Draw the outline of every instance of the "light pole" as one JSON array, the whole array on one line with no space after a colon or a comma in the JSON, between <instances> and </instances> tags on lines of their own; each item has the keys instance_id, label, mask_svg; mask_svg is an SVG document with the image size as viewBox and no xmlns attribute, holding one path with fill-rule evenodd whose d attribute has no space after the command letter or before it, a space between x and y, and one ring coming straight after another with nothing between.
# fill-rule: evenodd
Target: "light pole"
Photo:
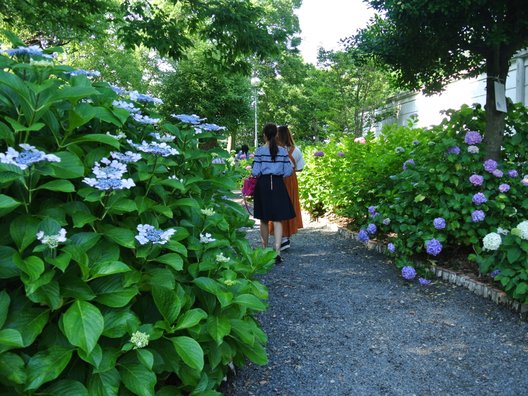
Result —
<instances>
[{"instance_id":1,"label":"light pole","mask_svg":"<svg viewBox=\"0 0 528 396\"><path fill-rule=\"evenodd\" d=\"M254 122L255 120L254 127L254 144L255 150L257 149L258 145L258 118L257 113L258 93L258 89L261 81L257 76L253 76L251 80L251 84L254 89Z\"/></svg>"}]
</instances>

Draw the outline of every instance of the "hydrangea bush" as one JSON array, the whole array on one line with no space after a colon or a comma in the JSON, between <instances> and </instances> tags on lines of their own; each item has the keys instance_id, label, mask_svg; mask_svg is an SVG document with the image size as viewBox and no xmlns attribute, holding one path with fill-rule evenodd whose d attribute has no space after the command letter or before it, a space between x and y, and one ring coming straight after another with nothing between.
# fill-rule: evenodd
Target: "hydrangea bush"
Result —
<instances>
[{"instance_id":1,"label":"hydrangea bush","mask_svg":"<svg viewBox=\"0 0 528 396\"><path fill-rule=\"evenodd\" d=\"M191 115L176 115L170 120L161 119L154 109L160 99L114 87L97 79L97 72L82 72L54 62L53 58L37 49L27 50L17 41L14 49L0 54L0 298L0 384L8 394L148 395L215 394L230 364L242 365L246 358L260 364L266 363L265 336L253 316L266 308L267 289L253 277L269 269L275 256L271 250L251 249L241 228L252 224L243 208L229 199L237 181L224 163L213 164L213 157L229 157L223 149L200 150L199 142L217 138L222 128Z\"/></svg>"},{"instance_id":2,"label":"hydrangea bush","mask_svg":"<svg viewBox=\"0 0 528 396\"><path fill-rule=\"evenodd\" d=\"M485 127L485 113L480 106L464 106L458 110L448 110L442 123L427 130L419 129L386 128L380 137L367 136L365 144L348 146L346 137L341 143L331 143L312 149L326 152L324 157L309 157L310 165L300 184L305 207L307 197L313 202L320 201L325 210L344 215L352 219L354 227L359 231L358 239L364 243L375 237L390 243L386 246L399 269L411 265L418 256L433 261L446 257L446 252L455 250L470 253L479 246L483 237L490 233L513 228L524 219L528 218L528 151L523 143L528 135L528 112L525 106L510 104L506 120L506 130L501 161L497 162L485 157L483 134ZM341 158L333 154L338 148L346 154ZM367 230L376 226L376 236ZM322 185L324 191L319 195L318 184ZM518 260L526 260L526 253L522 254ZM525 276L516 269L516 275ZM417 269L425 275L425 270Z\"/></svg>"}]
</instances>

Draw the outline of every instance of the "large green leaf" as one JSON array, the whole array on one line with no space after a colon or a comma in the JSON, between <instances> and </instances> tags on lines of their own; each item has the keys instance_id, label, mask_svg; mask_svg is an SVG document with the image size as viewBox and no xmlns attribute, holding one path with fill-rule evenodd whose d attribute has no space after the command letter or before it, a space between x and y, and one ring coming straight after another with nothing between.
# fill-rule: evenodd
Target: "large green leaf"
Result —
<instances>
[{"instance_id":1,"label":"large green leaf","mask_svg":"<svg viewBox=\"0 0 528 396\"><path fill-rule=\"evenodd\" d=\"M65 379L55 383L49 387L45 388L44 392L50 395L57 395L80 396L90 396L87 389L81 382L69 379Z\"/></svg>"},{"instance_id":2,"label":"large green leaf","mask_svg":"<svg viewBox=\"0 0 528 396\"><path fill-rule=\"evenodd\" d=\"M99 278L89 283L97 296L96 301L102 304L110 307L119 308L128 304L132 298L138 294L139 290L135 286L131 287L124 287L123 285L122 278L117 274L115 275Z\"/></svg>"},{"instance_id":3,"label":"large green leaf","mask_svg":"<svg viewBox=\"0 0 528 396\"><path fill-rule=\"evenodd\" d=\"M122 246L129 248L135 248L135 234L129 229L110 226L106 226L103 230L105 236L112 241Z\"/></svg>"},{"instance_id":4,"label":"large green leaf","mask_svg":"<svg viewBox=\"0 0 528 396\"><path fill-rule=\"evenodd\" d=\"M180 312L182 303L176 292L174 290L154 285L152 285L152 294L157 308L162 315L169 323L173 323L177 318Z\"/></svg>"},{"instance_id":5,"label":"large green leaf","mask_svg":"<svg viewBox=\"0 0 528 396\"><path fill-rule=\"evenodd\" d=\"M13 258L14 262L20 270L27 274L31 281L36 281L40 276L44 272L45 268L44 262L37 256L30 256L22 260L21 255L17 254Z\"/></svg>"},{"instance_id":6,"label":"large green leaf","mask_svg":"<svg viewBox=\"0 0 528 396\"><path fill-rule=\"evenodd\" d=\"M13 258L15 254L19 254L16 250L10 247L6 246L0 246L0 279L6 279L16 277L20 275L20 271L14 262Z\"/></svg>"},{"instance_id":7,"label":"large green leaf","mask_svg":"<svg viewBox=\"0 0 528 396\"><path fill-rule=\"evenodd\" d=\"M0 330L0 351L4 351L9 349L22 347L24 343L21 335L19 331L14 329L7 328Z\"/></svg>"},{"instance_id":8,"label":"large green leaf","mask_svg":"<svg viewBox=\"0 0 528 396\"><path fill-rule=\"evenodd\" d=\"M119 391L120 380L120 376L118 371L114 368L107 371L99 373L94 373L89 376L88 385L89 395L105 396L117 396Z\"/></svg>"},{"instance_id":9,"label":"large green leaf","mask_svg":"<svg viewBox=\"0 0 528 396\"><path fill-rule=\"evenodd\" d=\"M55 345L52 348L39 352L31 357L27 365L27 375L28 377L26 389L28 391L37 389L44 383L48 382L55 379L60 375L71 359L72 353L71 349Z\"/></svg>"},{"instance_id":10,"label":"large green leaf","mask_svg":"<svg viewBox=\"0 0 528 396\"><path fill-rule=\"evenodd\" d=\"M9 196L2 194L0 194L0 209L13 209L22 204Z\"/></svg>"},{"instance_id":11,"label":"large green leaf","mask_svg":"<svg viewBox=\"0 0 528 396\"><path fill-rule=\"evenodd\" d=\"M261 365L266 365L268 362L266 351L264 347L258 343L254 343L253 345L241 344L238 345L241 351L254 363Z\"/></svg>"},{"instance_id":12,"label":"large green leaf","mask_svg":"<svg viewBox=\"0 0 528 396\"><path fill-rule=\"evenodd\" d=\"M120 261L110 261L108 262L100 262L94 265L90 269L90 276L92 279L100 277L114 274L127 272L132 271L130 267L124 263Z\"/></svg>"},{"instance_id":13,"label":"large green leaf","mask_svg":"<svg viewBox=\"0 0 528 396\"><path fill-rule=\"evenodd\" d=\"M183 268L183 261L182 257L178 254L174 253L169 253L155 258L154 261L160 262L168 265L177 271L181 271Z\"/></svg>"},{"instance_id":14,"label":"large green leaf","mask_svg":"<svg viewBox=\"0 0 528 396\"><path fill-rule=\"evenodd\" d=\"M123 309L110 309L104 312L103 313L105 328L104 326L103 336L111 338L119 338L132 331L131 330L139 327L140 322L136 315L128 308Z\"/></svg>"},{"instance_id":15,"label":"large green leaf","mask_svg":"<svg viewBox=\"0 0 528 396\"><path fill-rule=\"evenodd\" d=\"M77 86L66 86L62 87L60 91L55 95L54 100L60 100L65 99L70 101L75 102L82 98L88 97L95 94L98 94L98 91L90 85L81 85Z\"/></svg>"},{"instance_id":16,"label":"large green leaf","mask_svg":"<svg viewBox=\"0 0 528 396\"><path fill-rule=\"evenodd\" d=\"M74 186L70 181L66 180L54 180L49 182L48 182L37 187L37 190L40 189L53 191L57 191L70 193L75 191L75 187Z\"/></svg>"},{"instance_id":17,"label":"large green leaf","mask_svg":"<svg viewBox=\"0 0 528 396\"><path fill-rule=\"evenodd\" d=\"M154 396L155 392L154 387L156 383L156 375L150 370L142 364L136 363L128 363L119 366L119 371L122 380L127 389L128 389L136 395L143 396Z\"/></svg>"},{"instance_id":18,"label":"large green leaf","mask_svg":"<svg viewBox=\"0 0 528 396\"><path fill-rule=\"evenodd\" d=\"M32 344L36 338L42 331L45 325L47 324L49 315L49 309L39 308L33 306L35 305L24 296L15 296L11 295L12 299L10 309L4 328L10 328L18 330L22 337L24 344L23 346L26 347Z\"/></svg>"},{"instance_id":19,"label":"large green leaf","mask_svg":"<svg viewBox=\"0 0 528 396\"><path fill-rule=\"evenodd\" d=\"M207 331L210 336L219 344L223 339L226 336L230 333L231 329L231 325L229 319L225 317L221 316L209 316L207 320Z\"/></svg>"},{"instance_id":20,"label":"large green leaf","mask_svg":"<svg viewBox=\"0 0 528 396\"><path fill-rule=\"evenodd\" d=\"M24 360L18 355L10 352L0 354L0 378L6 379L11 382L15 384L24 384L27 378Z\"/></svg>"},{"instance_id":21,"label":"large green leaf","mask_svg":"<svg viewBox=\"0 0 528 396\"><path fill-rule=\"evenodd\" d=\"M202 371L204 364L204 354L202 349L200 345L197 341L192 338L185 336L181 336L179 337L175 337L170 339L173 344L175 349L177 353L185 363L190 367Z\"/></svg>"},{"instance_id":22,"label":"large green leaf","mask_svg":"<svg viewBox=\"0 0 528 396\"><path fill-rule=\"evenodd\" d=\"M61 160L60 162L53 162L49 164L49 171L43 171L44 174L50 175L55 177L59 179L68 179L79 178L84 176L85 170L84 166L82 162L77 155L71 152L62 151L55 153Z\"/></svg>"},{"instance_id":23,"label":"large green leaf","mask_svg":"<svg viewBox=\"0 0 528 396\"><path fill-rule=\"evenodd\" d=\"M36 240L37 227L40 222L40 220L31 216L24 215L16 218L10 224L10 233L11 237L17 246L20 252L24 251L30 244Z\"/></svg>"},{"instance_id":24,"label":"large green leaf","mask_svg":"<svg viewBox=\"0 0 528 396\"><path fill-rule=\"evenodd\" d=\"M0 328L2 328L6 320L11 300L8 293L4 290L3 289L0 293Z\"/></svg>"},{"instance_id":25,"label":"large green leaf","mask_svg":"<svg viewBox=\"0 0 528 396\"><path fill-rule=\"evenodd\" d=\"M86 301L76 300L71 306L62 316L64 332L70 343L82 349L85 353L90 354L92 350L95 346L104 329L104 319L98 308Z\"/></svg>"},{"instance_id":26,"label":"large green leaf","mask_svg":"<svg viewBox=\"0 0 528 396\"><path fill-rule=\"evenodd\" d=\"M266 309L266 305L255 296L250 294L242 294L237 296L233 299L233 303L258 311L263 311Z\"/></svg>"},{"instance_id":27,"label":"large green leaf","mask_svg":"<svg viewBox=\"0 0 528 396\"><path fill-rule=\"evenodd\" d=\"M199 308L195 308L185 312L182 316L179 317L174 329L179 330L189 328L194 326L198 324L199 322L207 317L207 313L203 310Z\"/></svg>"},{"instance_id":28,"label":"large green leaf","mask_svg":"<svg viewBox=\"0 0 528 396\"><path fill-rule=\"evenodd\" d=\"M120 145L119 141L115 138L111 136L104 134L88 134L74 140L70 143L77 143L92 142L101 143L112 147L116 149L120 149Z\"/></svg>"}]
</instances>

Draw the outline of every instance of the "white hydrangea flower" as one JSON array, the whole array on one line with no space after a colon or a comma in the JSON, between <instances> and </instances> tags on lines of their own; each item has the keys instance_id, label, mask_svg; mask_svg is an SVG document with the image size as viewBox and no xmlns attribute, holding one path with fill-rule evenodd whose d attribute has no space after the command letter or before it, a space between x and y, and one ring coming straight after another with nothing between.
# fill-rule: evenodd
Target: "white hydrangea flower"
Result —
<instances>
[{"instance_id":1,"label":"white hydrangea flower","mask_svg":"<svg viewBox=\"0 0 528 396\"><path fill-rule=\"evenodd\" d=\"M177 176L173 175L172 175L168 177L168 179L173 180L179 181L179 182L183 184L184 183L184 179L182 178L178 178Z\"/></svg>"},{"instance_id":2,"label":"white hydrangea flower","mask_svg":"<svg viewBox=\"0 0 528 396\"><path fill-rule=\"evenodd\" d=\"M218 254L217 253L216 258L215 256L217 262L225 263L230 261L230 259L229 257L225 257L222 252Z\"/></svg>"},{"instance_id":3,"label":"white hydrangea flower","mask_svg":"<svg viewBox=\"0 0 528 396\"><path fill-rule=\"evenodd\" d=\"M45 235L43 231L39 231L36 235L37 240L41 241L41 243L46 245L50 248L53 249L57 247L59 243L63 243L67 240L66 235L66 230L63 228L61 228L58 234L54 235Z\"/></svg>"},{"instance_id":4,"label":"white hydrangea flower","mask_svg":"<svg viewBox=\"0 0 528 396\"><path fill-rule=\"evenodd\" d=\"M528 221L524 221L518 224L516 228L520 231L519 235L522 239L527 240L528 240Z\"/></svg>"},{"instance_id":5,"label":"white hydrangea flower","mask_svg":"<svg viewBox=\"0 0 528 396\"><path fill-rule=\"evenodd\" d=\"M205 233L205 234L200 233L200 242L205 244L216 241L217 240L211 237L213 236L209 233Z\"/></svg>"},{"instance_id":6,"label":"white hydrangea flower","mask_svg":"<svg viewBox=\"0 0 528 396\"><path fill-rule=\"evenodd\" d=\"M501 228L503 227L498 227L497 232L499 234L504 235L508 235L509 233L509 231L505 229Z\"/></svg>"},{"instance_id":7,"label":"white hydrangea flower","mask_svg":"<svg viewBox=\"0 0 528 396\"><path fill-rule=\"evenodd\" d=\"M134 345L134 349L144 348L144 347L148 346L150 335L139 331L135 331L131 336L130 341Z\"/></svg>"},{"instance_id":8,"label":"white hydrangea flower","mask_svg":"<svg viewBox=\"0 0 528 396\"><path fill-rule=\"evenodd\" d=\"M212 208L207 208L205 209L201 209L201 213L208 217L211 216L212 216L216 213L215 212Z\"/></svg>"},{"instance_id":9,"label":"white hydrangea flower","mask_svg":"<svg viewBox=\"0 0 528 396\"><path fill-rule=\"evenodd\" d=\"M483 249L485 250L489 250L493 251L498 250L501 245L502 241L500 234L492 232L492 233L487 234L483 239Z\"/></svg>"},{"instance_id":10,"label":"white hydrangea flower","mask_svg":"<svg viewBox=\"0 0 528 396\"><path fill-rule=\"evenodd\" d=\"M478 147L474 145L471 145L467 147L467 151L472 154L478 154L479 152L479 147Z\"/></svg>"}]
</instances>

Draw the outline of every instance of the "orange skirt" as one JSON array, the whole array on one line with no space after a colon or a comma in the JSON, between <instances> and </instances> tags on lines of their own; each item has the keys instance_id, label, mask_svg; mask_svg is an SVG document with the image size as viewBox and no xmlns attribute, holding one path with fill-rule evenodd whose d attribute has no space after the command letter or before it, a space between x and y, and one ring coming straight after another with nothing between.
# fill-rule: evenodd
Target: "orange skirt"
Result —
<instances>
[{"instance_id":1,"label":"orange skirt","mask_svg":"<svg viewBox=\"0 0 528 396\"><path fill-rule=\"evenodd\" d=\"M284 182L294 208L296 216L293 219L282 221L282 226L283 230L282 237L290 237L297 232L298 229L303 228L302 214L299 200L298 191L298 181L295 172L292 175L284 178ZM273 233L273 224L271 221L269 224L270 229L270 233Z\"/></svg>"}]
</instances>

